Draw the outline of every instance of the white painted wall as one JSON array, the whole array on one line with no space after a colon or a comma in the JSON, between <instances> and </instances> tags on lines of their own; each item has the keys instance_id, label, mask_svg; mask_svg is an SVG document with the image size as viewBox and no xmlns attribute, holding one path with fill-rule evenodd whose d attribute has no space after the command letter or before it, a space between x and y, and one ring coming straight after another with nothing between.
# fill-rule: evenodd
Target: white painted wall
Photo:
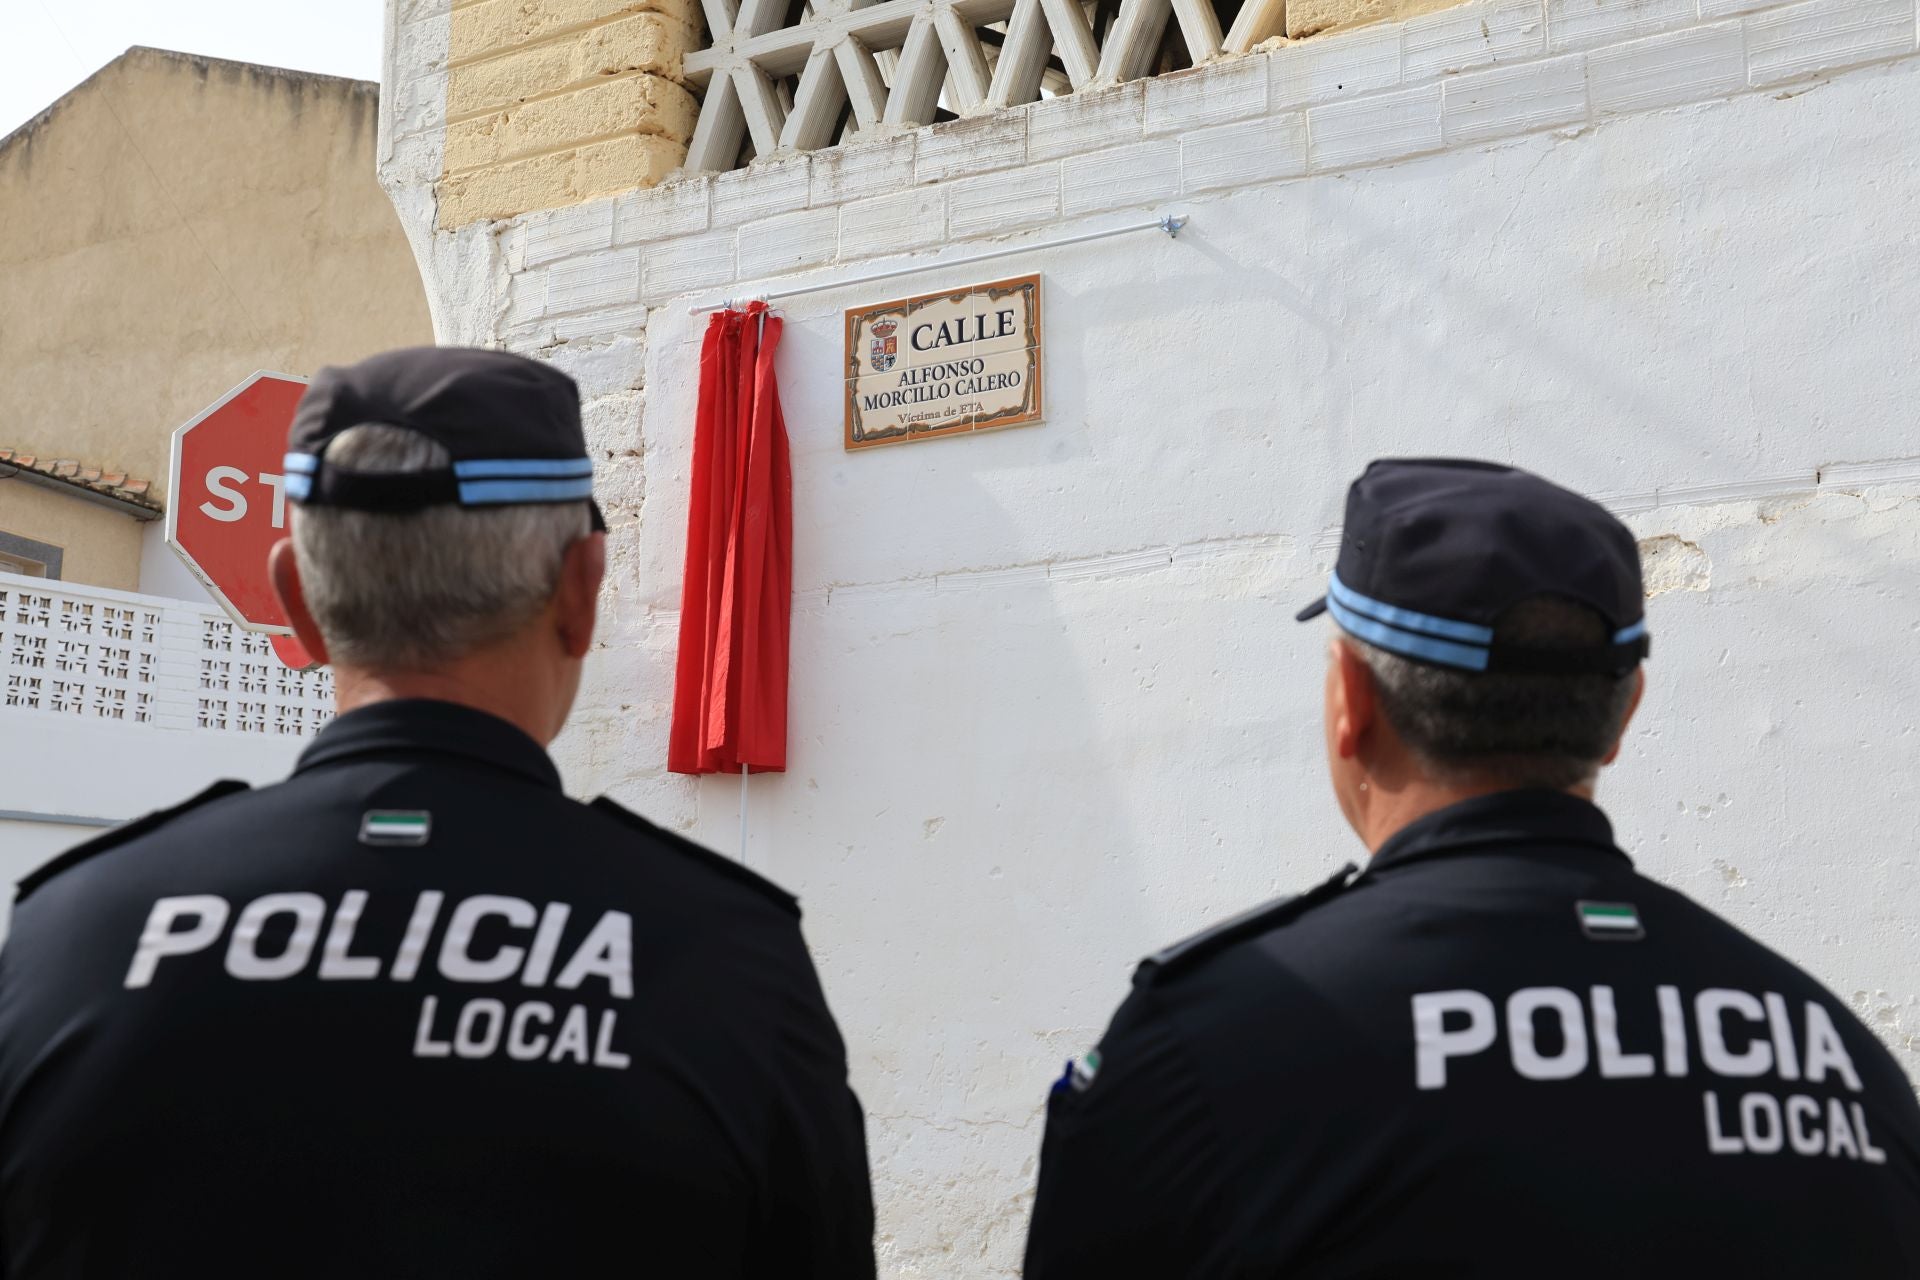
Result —
<instances>
[{"instance_id":1,"label":"white painted wall","mask_svg":"<svg viewBox=\"0 0 1920 1280\"><path fill-rule=\"evenodd\" d=\"M1638 865L1727 915L1824 978L1920 1073L1920 439L1912 317L1920 312L1920 77L1910 4L1879 53L1835 53L1863 29L1847 5L1807 5L1730 23L1638 3L1600 6L1593 25L1545 23L1534 71L1483 75L1580 90L1571 127L1507 139L1441 124L1466 75L1418 89L1411 25L1334 39L1393 41L1395 65L1301 122L1303 155L1371 118L1361 150L1203 191L1237 129L1244 176L1288 145L1294 104L1274 88L1239 125L1175 126L1172 157L1150 137L1157 89L1110 125L1084 118L1078 153L1036 152L1046 111L1026 113L1025 146L1002 175L908 187L942 131L896 141L865 195L922 209L879 243L837 197L852 151L798 161L432 239L424 265L449 334L490 334L580 375L615 528L605 634L574 722L555 749L575 793L608 792L722 850L736 853L739 782L664 774L700 326L688 301L767 288L767 237L787 236L827 283L914 244L930 244L924 275L792 299L780 368L795 462L796 558L790 772L752 780L748 863L796 891L868 1112L885 1275L1016 1275L1049 1080L1098 1035L1140 955L1231 911L1313 883L1361 852L1326 794L1318 733L1323 627L1290 620L1325 584L1347 481L1378 454L1468 454L1518 463L1601 497L1628 517L1650 552L1651 693L1601 796ZM1038 428L846 454L838 405L842 308L1033 269L1044 273L1049 416ZM1150 233L973 267L943 266L1006 228L957 217L994 197L1033 243L1177 207L1193 217L1177 241ZM1112 212L1072 217L1029 195L1151 156ZM1786 91L1730 93L1775 75L1786 30L1802 81ZM626 245L641 257L633 298L589 291L625 268ZM1597 46L1570 81L1552 32ZM1831 74L1836 59L1897 56L1895 63ZM1286 58L1271 59L1274 86L1306 74ZM1630 45L1664 21L1689 30ZM1699 68L1731 57L1738 77Z\"/></svg>"}]
</instances>

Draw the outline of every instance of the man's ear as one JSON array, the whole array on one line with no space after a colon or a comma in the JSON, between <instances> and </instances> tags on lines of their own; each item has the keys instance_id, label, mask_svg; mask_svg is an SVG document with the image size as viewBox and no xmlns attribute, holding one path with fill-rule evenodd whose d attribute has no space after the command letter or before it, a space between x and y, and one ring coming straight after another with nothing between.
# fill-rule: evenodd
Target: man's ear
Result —
<instances>
[{"instance_id":1,"label":"man's ear","mask_svg":"<svg viewBox=\"0 0 1920 1280\"><path fill-rule=\"evenodd\" d=\"M313 617L305 599L297 562L291 538L283 536L270 550L268 567L273 588L300 643L318 664L324 664L330 661L325 640Z\"/></svg>"},{"instance_id":2,"label":"man's ear","mask_svg":"<svg viewBox=\"0 0 1920 1280\"><path fill-rule=\"evenodd\" d=\"M1636 669L1634 679L1635 683L1624 715L1612 746L1602 760L1602 765L1611 765L1618 757L1623 745L1626 730L1643 698L1646 685L1645 670L1643 666Z\"/></svg>"},{"instance_id":3,"label":"man's ear","mask_svg":"<svg viewBox=\"0 0 1920 1280\"><path fill-rule=\"evenodd\" d=\"M560 579L555 595L556 620L563 650L569 658L582 658L589 650L596 624L599 593L605 573L605 534L596 532L572 542L565 552Z\"/></svg>"},{"instance_id":4,"label":"man's ear","mask_svg":"<svg viewBox=\"0 0 1920 1280\"><path fill-rule=\"evenodd\" d=\"M1332 746L1341 759L1357 757L1362 742L1376 721L1378 710L1373 674L1352 644L1336 636L1332 642L1331 694L1334 702L1331 711Z\"/></svg>"}]
</instances>

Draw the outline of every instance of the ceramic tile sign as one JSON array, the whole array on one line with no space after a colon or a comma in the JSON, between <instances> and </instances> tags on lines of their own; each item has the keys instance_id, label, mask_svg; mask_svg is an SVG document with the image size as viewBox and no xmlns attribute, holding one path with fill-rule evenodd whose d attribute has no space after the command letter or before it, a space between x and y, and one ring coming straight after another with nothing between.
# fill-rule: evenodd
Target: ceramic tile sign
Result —
<instances>
[{"instance_id":1,"label":"ceramic tile sign","mask_svg":"<svg viewBox=\"0 0 1920 1280\"><path fill-rule=\"evenodd\" d=\"M845 426L847 450L1039 422L1042 415L1040 276L1032 275L846 311Z\"/></svg>"}]
</instances>

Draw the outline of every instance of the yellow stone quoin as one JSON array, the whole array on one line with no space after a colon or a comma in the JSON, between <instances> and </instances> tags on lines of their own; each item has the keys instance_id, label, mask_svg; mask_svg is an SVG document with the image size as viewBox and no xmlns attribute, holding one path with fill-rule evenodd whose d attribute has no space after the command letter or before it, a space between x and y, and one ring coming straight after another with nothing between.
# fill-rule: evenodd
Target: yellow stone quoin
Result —
<instances>
[{"instance_id":1,"label":"yellow stone quoin","mask_svg":"<svg viewBox=\"0 0 1920 1280\"><path fill-rule=\"evenodd\" d=\"M697 11L689 0L476 0L452 10L444 172L437 188L439 226L446 228L569 204L625 190L654 185L683 163L698 104L683 82L682 59L701 39Z\"/></svg>"}]
</instances>

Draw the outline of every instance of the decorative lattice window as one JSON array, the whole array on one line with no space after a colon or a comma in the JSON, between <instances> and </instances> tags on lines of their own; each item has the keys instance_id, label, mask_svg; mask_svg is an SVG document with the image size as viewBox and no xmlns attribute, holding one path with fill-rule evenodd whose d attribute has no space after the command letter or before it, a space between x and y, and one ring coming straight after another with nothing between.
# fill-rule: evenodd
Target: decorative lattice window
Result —
<instances>
[{"instance_id":1,"label":"decorative lattice window","mask_svg":"<svg viewBox=\"0 0 1920 1280\"><path fill-rule=\"evenodd\" d=\"M685 74L705 94L686 163L691 171L727 170L758 156L822 148L884 126L914 126L969 116L1193 66L1230 54L1244 53L1283 30L1283 0L884 0L702 0L711 43L685 59Z\"/></svg>"}]
</instances>

